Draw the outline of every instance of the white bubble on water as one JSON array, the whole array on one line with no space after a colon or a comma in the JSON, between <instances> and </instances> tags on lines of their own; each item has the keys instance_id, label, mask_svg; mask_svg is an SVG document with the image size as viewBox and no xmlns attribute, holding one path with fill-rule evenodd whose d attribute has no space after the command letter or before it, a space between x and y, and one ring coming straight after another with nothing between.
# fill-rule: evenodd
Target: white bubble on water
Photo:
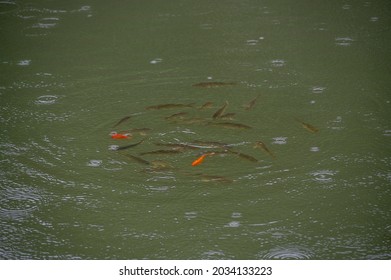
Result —
<instances>
[{"instance_id":1,"label":"white bubble on water","mask_svg":"<svg viewBox=\"0 0 391 280\"><path fill-rule=\"evenodd\" d=\"M20 60L17 64L17 65L22 66L29 66L31 64L31 60Z\"/></svg>"},{"instance_id":2,"label":"white bubble on water","mask_svg":"<svg viewBox=\"0 0 391 280\"><path fill-rule=\"evenodd\" d=\"M102 165L102 160L90 160L87 164L87 166L92 167L98 167Z\"/></svg>"},{"instance_id":3,"label":"white bubble on water","mask_svg":"<svg viewBox=\"0 0 391 280\"><path fill-rule=\"evenodd\" d=\"M162 59L160 58L156 58L152 60L151 59L150 64L157 64L162 62Z\"/></svg>"}]
</instances>

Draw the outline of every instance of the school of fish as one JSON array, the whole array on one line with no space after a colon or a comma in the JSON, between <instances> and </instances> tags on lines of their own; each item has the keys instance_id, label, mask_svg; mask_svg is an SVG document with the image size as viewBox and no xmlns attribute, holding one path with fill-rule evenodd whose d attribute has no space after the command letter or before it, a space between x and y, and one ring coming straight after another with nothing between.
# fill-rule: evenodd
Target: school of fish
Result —
<instances>
[{"instance_id":1,"label":"school of fish","mask_svg":"<svg viewBox=\"0 0 391 280\"><path fill-rule=\"evenodd\" d=\"M221 142L201 140L196 139L190 142L181 141L174 138L172 142L155 142L151 143L148 136L152 129L148 128L134 128L125 130L113 131L109 134L112 140L119 141L120 145L111 145L110 150L119 151L120 154L135 162L148 167L145 171L150 172L163 172L173 168L171 163L167 160L159 160L147 159L150 157L173 156L187 152L189 155L188 165L183 166L180 172L185 175L196 176L202 181L225 182L232 182L233 180L223 176L211 175L204 173L199 173L200 165L203 166L202 170L207 171L209 165L215 164L210 158L221 155L229 157L233 156L255 164L260 162L257 158L260 154L252 155L246 154L238 150L235 145ZM236 130L240 131L254 129L251 125L235 121L236 112L226 112L231 107L229 102L226 100L221 104L216 105L212 102L208 101L200 105L196 102L190 103L170 103L151 105L144 108L145 112L154 111L168 111L163 120L169 124L182 125L186 126L191 125L202 125L219 129ZM235 82L203 82L192 85L193 87L205 89L232 86L236 86ZM277 158L274 152L262 140L258 140L253 143L253 148L261 150L271 161ZM124 128L132 125L132 120L137 115L128 114L114 123L112 129ZM241 111L247 111L252 110L256 107L261 94L258 94L241 106ZM306 130L311 133L316 133L320 130L312 125L294 116L291 118L297 122ZM149 149L147 150L140 148L150 141L148 147L157 145L156 149ZM204 116L206 111L210 111L209 117L193 116L197 112ZM194 169L198 170L197 173L190 173ZM133 143L133 138L140 138L135 141Z\"/></svg>"}]
</instances>

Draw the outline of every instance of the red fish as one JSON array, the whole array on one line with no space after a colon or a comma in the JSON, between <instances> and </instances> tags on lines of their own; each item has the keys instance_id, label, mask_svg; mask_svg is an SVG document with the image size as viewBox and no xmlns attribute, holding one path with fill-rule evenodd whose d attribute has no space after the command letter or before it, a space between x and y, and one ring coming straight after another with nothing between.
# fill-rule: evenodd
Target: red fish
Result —
<instances>
[{"instance_id":1,"label":"red fish","mask_svg":"<svg viewBox=\"0 0 391 280\"><path fill-rule=\"evenodd\" d=\"M192 162L192 166L196 166L202 163L206 156L215 154L213 153L206 153L208 154L204 154L202 155L194 161Z\"/></svg>"},{"instance_id":2,"label":"red fish","mask_svg":"<svg viewBox=\"0 0 391 280\"><path fill-rule=\"evenodd\" d=\"M128 139L132 136L129 134L123 134L114 132L110 134L112 139Z\"/></svg>"}]
</instances>

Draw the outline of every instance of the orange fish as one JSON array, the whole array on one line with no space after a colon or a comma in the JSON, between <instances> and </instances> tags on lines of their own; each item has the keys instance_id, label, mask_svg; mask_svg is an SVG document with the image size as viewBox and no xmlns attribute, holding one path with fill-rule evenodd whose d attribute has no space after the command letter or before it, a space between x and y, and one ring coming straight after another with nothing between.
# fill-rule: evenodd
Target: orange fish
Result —
<instances>
[{"instance_id":1,"label":"orange fish","mask_svg":"<svg viewBox=\"0 0 391 280\"><path fill-rule=\"evenodd\" d=\"M202 163L206 156L215 154L213 153L206 153L208 154L204 154L202 155L194 161L192 162L192 166L196 166Z\"/></svg>"},{"instance_id":2,"label":"orange fish","mask_svg":"<svg viewBox=\"0 0 391 280\"><path fill-rule=\"evenodd\" d=\"M129 134L123 134L114 132L110 134L112 139L128 139L132 136Z\"/></svg>"}]
</instances>

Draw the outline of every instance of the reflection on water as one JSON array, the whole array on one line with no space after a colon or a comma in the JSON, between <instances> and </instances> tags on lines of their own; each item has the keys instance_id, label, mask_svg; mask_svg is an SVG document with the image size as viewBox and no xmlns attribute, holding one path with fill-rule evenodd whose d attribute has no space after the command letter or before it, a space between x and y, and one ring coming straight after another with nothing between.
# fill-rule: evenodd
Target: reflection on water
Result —
<instances>
[{"instance_id":1,"label":"reflection on water","mask_svg":"<svg viewBox=\"0 0 391 280\"><path fill-rule=\"evenodd\" d=\"M119 9L100 0L90 6L72 3L60 4L37 1L33 3L0 2L0 18L4 35L7 39L2 46L0 92L0 226L2 230L0 258L23 259L88 259L107 258L130 259L313 259L390 258L389 249L390 189L391 178L389 141L391 132L388 120L390 100L386 94L390 79L384 61L388 61L389 27L383 10L369 2L355 4L337 3L327 8L304 12L293 4L288 8L277 3L259 5L257 1L246 1L226 6L214 3L170 5L127 2ZM318 131L310 133L300 126L315 124ZM129 137L114 139L108 134L113 130ZM208 154L198 166L190 165L204 154ZM227 103L225 120L221 107Z\"/></svg>"}]
</instances>

